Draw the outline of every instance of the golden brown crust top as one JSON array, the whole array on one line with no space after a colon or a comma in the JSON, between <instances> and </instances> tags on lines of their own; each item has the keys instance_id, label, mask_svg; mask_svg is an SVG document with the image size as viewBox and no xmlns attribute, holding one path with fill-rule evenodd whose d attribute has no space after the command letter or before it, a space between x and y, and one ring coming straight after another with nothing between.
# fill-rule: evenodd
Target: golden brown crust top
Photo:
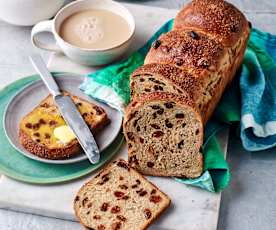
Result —
<instances>
[{"instance_id":1,"label":"golden brown crust top","mask_svg":"<svg viewBox=\"0 0 276 230\"><path fill-rule=\"evenodd\" d=\"M179 68L189 70L187 71L199 72L208 70L213 71L217 70L220 62L225 52L221 44L217 41L204 34L199 32L195 32L191 30L175 30L162 35L158 40L158 46L153 45L145 59L145 64L154 63L165 63L173 65Z\"/></svg>"},{"instance_id":2,"label":"golden brown crust top","mask_svg":"<svg viewBox=\"0 0 276 230\"><path fill-rule=\"evenodd\" d=\"M200 83L193 74L175 67L171 65L166 64L162 64L150 63L152 64L147 64L140 67L134 71L131 77L132 78L138 77L145 74L149 74L153 76L160 76L167 79L178 86L183 90L187 92L191 97L193 100L197 96L198 96L201 91ZM133 87L133 84L130 86Z\"/></svg>"},{"instance_id":3,"label":"golden brown crust top","mask_svg":"<svg viewBox=\"0 0 276 230\"><path fill-rule=\"evenodd\" d=\"M241 37L243 32L249 29L248 23L244 15L236 7L229 3L225 1L221 0L194 0L187 5L178 13L175 19L174 25L174 29L182 29L187 28L194 29L198 32L200 30L213 35L221 42L226 46L233 46Z\"/></svg>"}]
</instances>

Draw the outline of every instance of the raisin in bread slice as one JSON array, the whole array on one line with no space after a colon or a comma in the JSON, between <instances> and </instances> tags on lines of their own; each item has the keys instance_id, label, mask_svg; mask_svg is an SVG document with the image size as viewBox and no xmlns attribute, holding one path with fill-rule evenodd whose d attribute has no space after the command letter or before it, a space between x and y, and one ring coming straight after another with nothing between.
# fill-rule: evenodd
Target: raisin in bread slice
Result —
<instances>
[{"instance_id":1,"label":"raisin in bread slice","mask_svg":"<svg viewBox=\"0 0 276 230\"><path fill-rule=\"evenodd\" d=\"M105 230L140 230L145 229L168 207L170 203L170 199L155 186L147 180L140 174L129 166L128 163L123 160L119 160L112 163L104 169L96 176L82 187L77 194L74 201L74 207L75 213L81 224L85 226L86 229Z\"/></svg>"},{"instance_id":2,"label":"raisin in bread slice","mask_svg":"<svg viewBox=\"0 0 276 230\"><path fill-rule=\"evenodd\" d=\"M128 147L128 155L130 165L142 173L147 175L164 176L174 176L192 178L200 176L203 169L203 158L200 152L200 148L203 142L203 124L199 113L192 100L184 95L180 96L173 94L162 92L164 93L152 93L144 94L136 98L128 105L124 121L124 132Z\"/></svg>"},{"instance_id":3,"label":"raisin in bread slice","mask_svg":"<svg viewBox=\"0 0 276 230\"><path fill-rule=\"evenodd\" d=\"M58 127L64 126L66 124L53 100L52 96L49 95L36 107L20 121L19 134L19 140L23 147L31 153L39 157L56 160L59 159L69 158L79 153L81 149L79 144L76 138L74 138L67 143L60 141L54 134L54 130ZM104 109L96 105L78 97L65 92L66 95L70 95L75 104L76 104L79 111L94 135L96 133L110 122Z\"/></svg>"}]
</instances>

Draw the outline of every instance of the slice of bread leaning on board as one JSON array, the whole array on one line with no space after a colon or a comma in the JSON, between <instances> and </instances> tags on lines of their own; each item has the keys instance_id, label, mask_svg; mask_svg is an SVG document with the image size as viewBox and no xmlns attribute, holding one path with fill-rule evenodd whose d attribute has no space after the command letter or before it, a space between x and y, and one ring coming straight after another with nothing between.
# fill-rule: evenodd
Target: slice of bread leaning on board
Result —
<instances>
[{"instance_id":1,"label":"slice of bread leaning on board","mask_svg":"<svg viewBox=\"0 0 276 230\"><path fill-rule=\"evenodd\" d=\"M128 147L128 159L131 166L146 175L167 176L174 176L192 178L200 176L203 170L203 157L200 151L203 141L203 134L204 126L212 114L225 89L231 82L242 61L250 31L250 24L239 10L231 4L221 0L195 0L188 4L177 14L172 31L161 35L153 44L146 57L143 65L133 72L130 82L132 102L127 106L124 122L124 132Z\"/></svg>"}]
</instances>

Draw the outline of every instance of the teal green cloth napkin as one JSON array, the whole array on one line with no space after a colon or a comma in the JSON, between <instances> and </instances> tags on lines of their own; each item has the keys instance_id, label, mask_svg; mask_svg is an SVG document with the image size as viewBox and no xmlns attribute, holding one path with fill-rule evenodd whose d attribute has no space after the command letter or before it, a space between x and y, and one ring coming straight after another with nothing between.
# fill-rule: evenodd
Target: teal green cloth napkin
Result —
<instances>
[{"instance_id":1,"label":"teal green cloth napkin","mask_svg":"<svg viewBox=\"0 0 276 230\"><path fill-rule=\"evenodd\" d=\"M253 29L250 38L245 55L240 78L241 104L242 102L241 113L241 137L244 148L249 151L256 151L268 149L276 146L276 36Z\"/></svg>"},{"instance_id":2,"label":"teal green cloth napkin","mask_svg":"<svg viewBox=\"0 0 276 230\"><path fill-rule=\"evenodd\" d=\"M84 82L80 87L85 93L99 100L108 104L124 113L125 106L129 103L130 99L129 76L137 67L142 65L145 57L153 41L157 39L161 34L170 31L173 24L173 20L170 20L159 29L143 47L133 54L127 59L115 64L109 66L93 73L89 74ZM214 134L224 126L218 122L210 121L207 126L205 132L205 141L202 149L204 156L204 172L200 177L193 179L175 178L178 182L199 187L212 192L218 192L224 189L228 184L230 179L230 175L227 163L224 159L223 154L217 139Z\"/></svg>"},{"instance_id":3,"label":"teal green cloth napkin","mask_svg":"<svg viewBox=\"0 0 276 230\"><path fill-rule=\"evenodd\" d=\"M218 122L232 124L239 124L240 134L243 147L248 151L258 151L272 148L276 146L276 36L271 34L260 31L256 29L252 29L244 58L242 67L231 85L224 95L214 114L213 119Z\"/></svg>"}]
</instances>

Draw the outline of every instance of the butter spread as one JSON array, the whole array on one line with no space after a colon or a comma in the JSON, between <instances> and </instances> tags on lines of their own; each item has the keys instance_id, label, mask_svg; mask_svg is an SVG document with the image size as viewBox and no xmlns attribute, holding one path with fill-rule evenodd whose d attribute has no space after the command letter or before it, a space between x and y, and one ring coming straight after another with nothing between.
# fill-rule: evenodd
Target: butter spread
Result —
<instances>
[{"instance_id":1,"label":"butter spread","mask_svg":"<svg viewBox=\"0 0 276 230\"><path fill-rule=\"evenodd\" d=\"M75 135L69 126L67 125L61 125L63 126L56 127L54 130L54 135L58 140L64 144L66 144L70 142L77 137Z\"/></svg>"}]
</instances>

